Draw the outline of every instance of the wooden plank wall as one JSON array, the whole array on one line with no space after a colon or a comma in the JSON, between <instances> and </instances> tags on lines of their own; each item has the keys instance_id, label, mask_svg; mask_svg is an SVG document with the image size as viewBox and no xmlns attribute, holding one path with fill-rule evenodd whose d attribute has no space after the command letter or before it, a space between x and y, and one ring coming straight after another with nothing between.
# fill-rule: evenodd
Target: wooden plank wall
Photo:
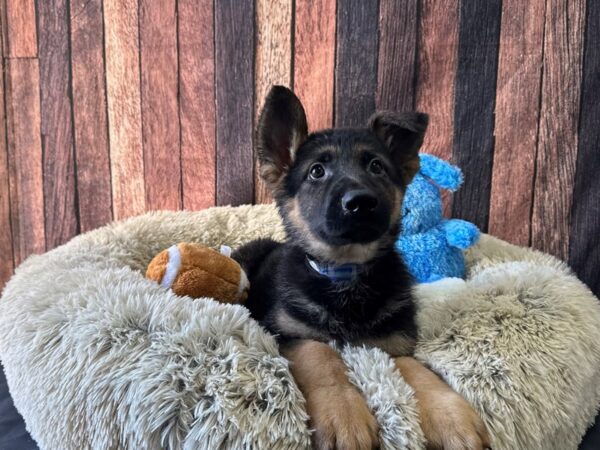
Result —
<instances>
[{"instance_id":1,"label":"wooden plank wall","mask_svg":"<svg viewBox=\"0 0 600 450\"><path fill-rule=\"evenodd\" d=\"M78 233L151 209L199 209L215 205L271 201L257 175L253 160L253 130L262 99L273 82L293 87L306 105L310 128L361 125L375 109L424 110L432 116L424 150L457 162L466 173L464 189L446 200L446 212L472 221L486 231L517 244L531 245L567 260L596 293L600 293L600 101L600 6L596 0L245 0L70 0L24 1L0 0L1 56L0 97L0 287L25 256L58 246Z\"/></svg>"}]
</instances>

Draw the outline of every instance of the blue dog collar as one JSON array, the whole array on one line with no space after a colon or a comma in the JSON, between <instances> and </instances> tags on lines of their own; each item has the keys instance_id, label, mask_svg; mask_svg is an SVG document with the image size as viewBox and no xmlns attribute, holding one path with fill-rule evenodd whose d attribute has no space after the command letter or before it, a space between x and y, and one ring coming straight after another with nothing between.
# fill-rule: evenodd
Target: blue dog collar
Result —
<instances>
[{"instance_id":1,"label":"blue dog collar","mask_svg":"<svg viewBox=\"0 0 600 450\"><path fill-rule=\"evenodd\" d=\"M346 282L353 281L363 269L363 265L350 263L340 265L326 264L320 264L307 255L306 258L309 267L321 275L327 277L333 282Z\"/></svg>"}]
</instances>

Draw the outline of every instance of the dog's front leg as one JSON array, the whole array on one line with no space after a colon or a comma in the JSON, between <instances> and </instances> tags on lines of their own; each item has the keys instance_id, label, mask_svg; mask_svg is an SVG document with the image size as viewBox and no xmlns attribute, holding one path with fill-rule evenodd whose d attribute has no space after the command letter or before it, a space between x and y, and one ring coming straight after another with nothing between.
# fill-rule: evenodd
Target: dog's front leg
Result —
<instances>
[{"instance_id":1,"label":"dog's front leg","mask_svg":"<svg viewBox=\"0 0 600 450\"><path fill-rule=\"evenodd\" d=\"M438 450L478 450L490 448L490 443L486 427L481 419L468 402L450 388L443 380L417 360L411 357L397 357L395 362L405 381L413 388L418 404L422 428L427 440L427 448Z\"/></svg>"},{"instance_id":2,"label":"dog's front leg","mask_svg":"<svg viewBox=\"0 0 600 450\"><path fill-rule=\"evenodd\" d=\"M311 340L296 340L282 346L282 353L290 362L290 368L296 382L305 397L311 426L314 430L313 437L314 447L320 450L340 449L351 450L370 450L378 447L378 426L360 393L350 382L346 374L346 367L339 354L325 343Z\"/></svg>"}]
</instances>

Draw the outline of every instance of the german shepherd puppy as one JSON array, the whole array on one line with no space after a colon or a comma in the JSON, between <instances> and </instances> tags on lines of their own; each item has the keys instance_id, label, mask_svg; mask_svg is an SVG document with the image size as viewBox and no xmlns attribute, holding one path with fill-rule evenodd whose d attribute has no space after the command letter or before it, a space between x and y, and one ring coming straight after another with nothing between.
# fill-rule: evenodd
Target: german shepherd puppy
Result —
<instances>
[{"instance_id":1,"label":"german shepherd puppy","mask_svg":"<svg viewBox=\"0 0 600 450\"><path fill-rule=\"evenodd\" d=\"M269 240L256 240L239 249L233 256L245 269L251 284L247 305L256 319L279 338L283 355L289 359L292 373L307 402L307 409L314 429L313 440L317 449L372 449L378 447L377 424L361 395L348 379L343 361L326 343L332 340L379 347L393 356L404 378L414 389L420 410L421 424L430 449L481 449L489 447L486 428L471 406L433 373L411 357L416 339L415 306L412 294L412 280L394 246L400 227L402 199L406 188L419 168L418 150L422 143L428 119L424 113L376 113L365 128L328 130L309 134L304 110L298 98L287 88L275 85L267 96L257 129L258 154L261 176L272 191L287 231L288 241L282 244Z\"/></svg>"}]
</instances>

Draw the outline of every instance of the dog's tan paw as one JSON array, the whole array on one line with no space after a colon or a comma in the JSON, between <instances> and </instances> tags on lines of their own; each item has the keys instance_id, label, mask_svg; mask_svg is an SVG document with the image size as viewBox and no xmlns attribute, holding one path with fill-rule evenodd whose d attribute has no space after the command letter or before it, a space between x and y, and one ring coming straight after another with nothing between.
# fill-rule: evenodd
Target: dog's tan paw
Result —
<instances>
[{"instance_id":1,"label":"dog's tan paw","mask_svg":"<svg viewBox=\"0 0 600 450\"><path fill-rule=\"evenodd\" d=\"M450 389L442 391L434 391L422 394L418 400L421 419L421 426L426 437L428 450L481 450L491 448L489 436L485 425L479 416L466 400Z\"/></svg>"},{"instance_id":2,"label":"dog's tan paw","mask_svg":"<svg viewBox=\"0 0 600 450\"><path fill-rule=\"evenodd\" d=\"M313 443L315 448L319 450L372 450L378 448L379 444L378 435L378 425L361 395L354 388L342 387L317 388L307 395L307 409L311 419L311 426L314 430L313 435Z\"/></svg>"}]
</instances>

